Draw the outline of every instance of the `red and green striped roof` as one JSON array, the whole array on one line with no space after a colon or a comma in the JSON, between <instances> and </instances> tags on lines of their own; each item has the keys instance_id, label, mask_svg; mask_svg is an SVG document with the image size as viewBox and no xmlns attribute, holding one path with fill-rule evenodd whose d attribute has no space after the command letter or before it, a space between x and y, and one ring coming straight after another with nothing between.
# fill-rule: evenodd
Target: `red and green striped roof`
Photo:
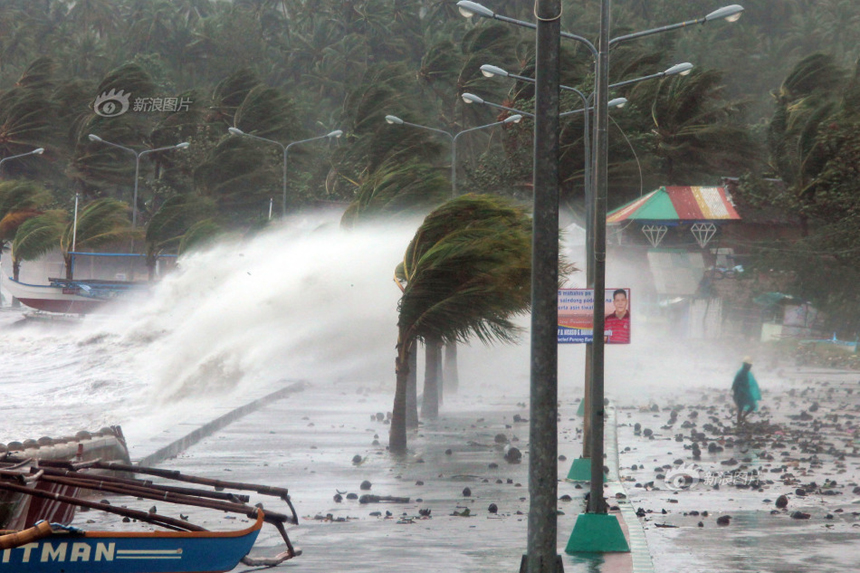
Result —
<instances>
[{"instance_id":1,"label":"red and green striped roof","mask_svg":"<svg viewBox=\"0 0 860 573\"><path fill-rule=\"evenodd\" d=\"M660 188L607 214L607 223L620 223L626 221L662 221L669 222L729 220L738 220L740 217L732 204L723 187L668 186Z\"/></svg>"}]
</instances>

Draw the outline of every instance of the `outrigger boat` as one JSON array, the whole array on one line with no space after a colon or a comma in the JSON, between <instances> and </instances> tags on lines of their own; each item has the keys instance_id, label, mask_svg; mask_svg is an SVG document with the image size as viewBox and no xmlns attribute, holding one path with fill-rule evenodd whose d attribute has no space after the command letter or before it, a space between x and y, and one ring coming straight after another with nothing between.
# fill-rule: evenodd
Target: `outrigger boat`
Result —
<instances>
[{"instance_id":1,"label":"outrigger boat","mask_svg":"<svg viewBox=\"0 0 860 573\"><path fill-rule=\"evenodd\" d=\"M123 281L99 280L75 280L60 278L48 278L49 284L41 285L24 283L2 273L2 285L15 298L25 305L36 310L47 312L69 314L87 314L99 311L107 303L127 299L133 294L137 295L148 292L149 285L145 283L134 283Z\"/></svg>"},{"instance_id":2,"label":"outrigger boat","mask_svg":"<svg viewBox=\"0 0 860 573\"><path fill-rule=\"evenodd\" d=\"M251 566L272 566L302 554L290 542L284 523L298 524L298 517L286 489L261 485L215 480L164 469L143 467L117 462L71 462L11 459L7 456L8 469L0 469L0 490L102 511L159 527L169 531L86 531L63 524L41 521L24 530L0 532L0 573L216 573L230 571L241 562ZM144 499L242 514L255 521L249 527L235 531L211 531L189 522L183 515L177 519L158 513L121 507L104 501L96 502L81 496L69 496L45 491L36 484L48 484L74 488L78 490L123 495L132 499ZM264 523L272 524L279 532L287 549L270 559L248 556ZM287 504L290 514L285 514L249 505L250 496L225 490L249 491L278 498ZM139 474L157 477L166 484L132 477L119 477ZM169 482L183 482L209 486L213 489L180 486ZM116 475L93 474L93 471L112 472Z\"/></svg>"},{"instance_id":3,"label":"outrigger boat","mask_svg":"<svg viewBox=\"0 0 860 573\"><path fill-rule=\"evenodd\" d=\"M64 462L86 462L96 460L130 463L126 442L120 426L104 427L97 432L81 431L74 435L56 438L44 437L0 444L0 469L14 469L16 463L8 460L26 460L26 466L33 460ZM0 491L0 529L20 530L31 526L40 520L69 524L74 517L76 507L53 499L36 497L10 491ZM78 492L77 487L41 482L32 486L45 492L73 496Z\"/></svg>"},{"instance_id":4,"label":"outrigger boat","mask_svg":"<svg viewBox=\"0 0 860 573\"><path fill-rule=\"evenodd\" d=\"M31 573L153 573L222 573L234 569L251 549L265 520L265 513L258 509L256 521L248 528L233 532L192 531L188 532L149 532L131 533L96 531L84 531L77 528L58 526L44 521L27 530L0 536L0 572Z\"/></svg>"}]
</instances>

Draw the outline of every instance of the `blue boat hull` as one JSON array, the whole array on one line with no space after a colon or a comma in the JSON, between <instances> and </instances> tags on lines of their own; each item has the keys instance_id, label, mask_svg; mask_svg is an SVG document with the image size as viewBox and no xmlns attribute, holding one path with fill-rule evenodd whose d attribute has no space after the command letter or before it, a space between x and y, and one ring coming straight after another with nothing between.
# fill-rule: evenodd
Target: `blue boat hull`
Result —
<instances>
[{"instance_id":1,"label":"blue boat hull","mask_svg":"<svg viewBox=\"0 0 860 573\"><path fill-rule=\"evenodd\" d=\"M0 551L0 573L221 573L232 570L251 549L263 524L263 513L259 511L257 520L249 529L233 532L168 532L134 533L103 532L55 533L31 543Z\"/></svg>"}]
</instances>

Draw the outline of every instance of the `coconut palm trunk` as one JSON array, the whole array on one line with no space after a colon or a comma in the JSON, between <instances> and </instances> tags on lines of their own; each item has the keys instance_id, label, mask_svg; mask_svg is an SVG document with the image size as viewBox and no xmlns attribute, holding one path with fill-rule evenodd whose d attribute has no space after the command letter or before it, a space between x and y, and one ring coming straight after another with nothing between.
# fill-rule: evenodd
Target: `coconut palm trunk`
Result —
<instances>
[{"instance_id":1,"label":"coconut palm trunk","mask_svg":"<svg viewBox=\"0 0 860 573\"><path fill-rule=\"evenodd\" d=\"M402 327L397 348L398 352L395 364L396 384L389 439L389 449L392 454L401 455L405 454L407 450L407 429L406 416L407 388L409 372L409 360L411 341L403 342L406 337L404 330Z\"/></svg>"},{"instance_id":2,"label":"coconut palm trunk","mask_svg":"<svg viewBox=\"0 0 860 573\"><path fill-rule=\"evenodd\" d=\"M432 419L438 417L439 409L439 380L441 360L441 342L437 339L429 339L425 341L425 369L424 390L421 411L422 418L427 418Z\"/></svg>"},{"instance_id":3,"label":"coconut palm trunk","mask_svg":"<svg viewBox=\"0 0 860 573\"><path fill-rule=\"evenodd\" d=\"M457 356L457 342L450 342L445 344L444 351L443 377L445 390L453 393L457 393L459 389L458 367Z\"/></svg>"},{"instance_id":4,"label":"coconut palm trunk","mask_svg":"<svg viewBox=\"0 0 860 573\"><path fill-rule=\"evenodd\" d=\"M417 342L413 342L409 351L408 363L409 367L407 382L406 411L406 425L408 429L414 429L418 427L417 392Z\"/></svg>"}]
</instances>

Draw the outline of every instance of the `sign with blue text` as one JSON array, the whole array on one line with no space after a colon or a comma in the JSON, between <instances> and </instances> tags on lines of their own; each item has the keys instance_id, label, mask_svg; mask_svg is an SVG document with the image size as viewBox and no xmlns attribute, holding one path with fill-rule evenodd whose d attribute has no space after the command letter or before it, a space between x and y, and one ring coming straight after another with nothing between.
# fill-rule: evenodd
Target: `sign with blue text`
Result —
<instances>
[{"instance_id":1,"label":"sign with blue text","mask_svg":"<svg viewBox=\"0 0 860 573\"><path fill-rule=\"evenodd\" d=\"M558 343L592 343L593 337L594 289L558 289ZM617 289L606 289L603 298L603 310L605 318L604 333L605 344L629 344L631 339L630 300L630 288L619 288Z\"/></svg>"}]
</instances>

